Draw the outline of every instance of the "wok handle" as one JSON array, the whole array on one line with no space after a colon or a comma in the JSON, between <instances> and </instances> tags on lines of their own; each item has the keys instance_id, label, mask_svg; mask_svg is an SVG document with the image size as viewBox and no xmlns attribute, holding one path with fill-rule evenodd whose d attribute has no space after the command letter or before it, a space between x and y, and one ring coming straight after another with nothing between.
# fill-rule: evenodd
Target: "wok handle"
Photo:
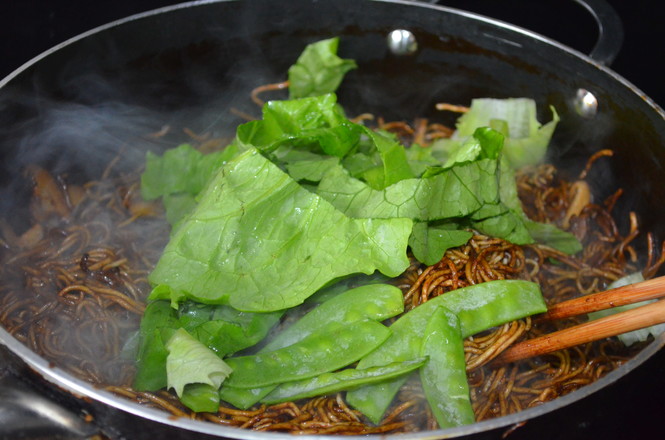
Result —
<instances>
[{"instance_id":1,"label":"wok handle","mask_svg":"<svg viewBox=\"0 0 665 440\"><path fill-rule=\"evenodd\" d=\"M588 56L595 61L601 64L609 66L617 56L622 46L624 37L623 24L616 10L605 0L572 0L586 9L593 17L598 27L598 38L595 45ZM446 4L445 1L435 0L419 0L424 3L437 4Z\"/></svg>"},{"instance_id":2,"label":"wok handle","mask_svg":"<svg viewBox=\"0 0 665 440\"><path fill-rule=\"evenodd\" d=\"M598 38L596 44L589 54L589 57L601 64L606 65L610 65L614 60L620 51L623 41L624 35L622 22L616 10L605 0L573 0L577 3L589 11L595 20L598 26Z\"/></svg>"}]
</instances>

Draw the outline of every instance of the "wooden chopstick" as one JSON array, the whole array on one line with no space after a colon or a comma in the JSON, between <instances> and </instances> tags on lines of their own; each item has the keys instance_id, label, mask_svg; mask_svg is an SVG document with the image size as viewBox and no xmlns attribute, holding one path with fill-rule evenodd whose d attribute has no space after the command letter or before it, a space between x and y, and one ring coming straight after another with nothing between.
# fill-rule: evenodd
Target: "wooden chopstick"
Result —
<instances>
[{"instance_id":1,"label":"wooden chopstick","mask_svg":"<svg viewBox=\"0 0 665 440\"><path fill-rule=\"evenodd\" d=\"M542 318L550 320L556 320L629 304L665 297L665 276L661 276L656 278L612 289L602 292L581 297L550 306Z\"/></svg>"},{"instance_id":2,"label":"wooden chopstick","mask_svg":"<svg viewBox=\"0 0 665 440\"><path fill-rule=\"evenodd\" d=\"M649 304L585 323L516 344L501 353L493 362L497 363L507 363L556 351L578 345L636 330L665 322L665 299ZM665 276L570 300L553 306L540 318L549 319L560 319L609 308L659 298L665 296Z\"/></svg>"}]
</instances>

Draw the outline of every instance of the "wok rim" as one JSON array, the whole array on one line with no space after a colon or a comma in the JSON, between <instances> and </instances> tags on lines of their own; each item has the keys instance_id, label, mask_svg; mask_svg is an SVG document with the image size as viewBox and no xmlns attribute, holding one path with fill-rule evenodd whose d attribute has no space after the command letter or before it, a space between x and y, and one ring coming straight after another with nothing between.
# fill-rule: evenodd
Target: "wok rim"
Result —
<instances>
[{"instance_id":1,"label":"wok rim","mask_svg":"<svg viewBox=\"0 0 665 440\"><path fill-rule=\"evenodd\" d=\"M220 425L209 422L175 417L164 411L147 407L99 388L50 363L15 338L0 325L0 342L47 381L62 388L77 398L89 398L114 408L142 418L192 432L238 439L258 440L267 439L293 439L293 435L286 433L262 432ZM399 434L371 434L362 436L369 439L404 438L424 440L461 437L507 427L550 413L580 400L613 383L633 371L665 346L665 332L656 338L626 363L591 384L538 406L504 416L454 428ZM665 111L641 90L626 79L608 67L577 50L540 34L516 25L479 14L447 6L403 0L363 0L431 9L460 16L502 28L545 43L599 69L616 83L626 87L641 99L665 121ZM63 41L29 60L0 80L0 91L29 68L66 47L79 41L133 21L183 9L212 4L232 2L242 0L196 0L159 8L125 17L96 27ZM330 440L339 439L339 435L299 435L304 439Z\"/></svg>"}]
</instances>

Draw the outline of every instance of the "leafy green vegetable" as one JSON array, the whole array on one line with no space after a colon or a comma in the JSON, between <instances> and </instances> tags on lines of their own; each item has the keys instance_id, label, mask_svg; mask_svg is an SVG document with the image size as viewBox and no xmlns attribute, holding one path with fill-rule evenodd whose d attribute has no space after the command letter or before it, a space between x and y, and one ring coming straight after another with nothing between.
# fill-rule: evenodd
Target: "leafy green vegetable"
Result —
<instances>
[{"instance_id":1,"label":"leafy green vegetable","mask_svg":"<svg viewBox=\"0 0 665 440\"><path fill-rule=\"evenodd\" d=\"M299 160L287 163L286 168L289 174L294 180L299 181L319 182L327 171L331 168L339 164L339 159L335 157L318 157L307 160Z\"/></svg>"},{"instance_id":2,"label":"leafy green vegetable","mask_svg":"<svg viewBox=\"0 0 665 440\"><path fill-rule=\"evenodd\" d=\"M194 195L187 193L178 193L174 194L165 194L162 199L166 213L166 218L170 225L175 229L179 221L183 219L186 215L192 211L196 205L196 200Z\"/></svg>"},{"instance_id":3,"label":"leafy green vegetable","mask_svg":"<svg viewBox=\"0 0 665 440\"><path fill-rule=\"evenodd\" d=\"M220 387L223 381L231 374L232 370L225 362L204 345L194 338L182 328L176 331L166 345L168 352L166 366L169 388L173 388L179 396L182 396L185 386L189 384L206 384L216 389Z\"/></svg>"},{"instance_id":4,"label":"leafy green vegetable","mask_svg":"<svg viewBox=\"0 0 665 440\"><path fill-rule=\"evenodd\" d=\"M380 190L400 181L406 179L415 177L409 165L404 146L398 142L395 136L388 133L376 132L369 129L365 128L365 134L371 139L375 146L381 159L382 166L370 169L377 171L370 174L370 170L367 170L364 175L368 185L375 189Z\"/></svg>"},{"instance_id":5,"label":"leafy green vegetable","mask_svg":"<svg viewBox=\"0 0 665 440\"><path fill-rule=\"evenodd\" d=\"M181 193L196 195L204 188L213 173L222 165L237 153L233 148L227 149L206 155L203 154L188 144L183 144L175 148L168 150L160 157L151 152L147 152L145 170L141 176L141 194L144 199L151 200L163 196Z\"/></svg>"},{"instance_id":6,"label":"leafy green vegetable","mask_svg":"<svg viewBox=\"0 0 665 440\"><path fill-rule=\"evenodd\" d=\"M482 159L498 159L503 148L504 144L504 135L488 127L479 127L473 133L459 148L451 153L443 167L444 168L449 168L458 163L470 162Z\"/></svg>"},{"instance_id":7,"label":"leafy green vegetable","mask_svg":"<svg viewBox=\"0 0 665 440\"><path fill-rule=\"evenodd\" d=\"M145 170L141 176L141 194L144 199L150 200L162 197L169 223L174 226L191 211L196 204L195 198L203 189L215 171L238 153L238 148L234 145L228 147L223 150L205 155L188 144L183 144L173 149L167 150L162 156L158 156L151 152L147 153Z\"/></svg>"},{"instance_id":8,"label":"leafy green vegetable","mask_svg":"<svg viewBox=\"0 0 665 440\"><path fill-rule=\"evenodd\" d=\"M353 59L342 59L337 56L337 51L339 43L339 38L331 38L308 45L293 66L288 71L290 99L322 95L336 90L347 72L358 67Z\"/></svg>"},{"instance_id":9,"label":"leafy green vegetable","mask_svg":"<svg viewBox=\"0 0 665 440\"><path fill-rule=\"evenodd\" d=\"M283 146L293 148L327 154L336 157L343 157L359 143L363 127L353 123L347 119L338 105L334 94L283 101L271 101L265 104L262 111L263 115L262 119L240 125L237 130L237 142L245 148L255 147L264 153L271 153Z\"/></svg>"},{"instance_id":10,"label":"leafy green vegetable","mask_svg":"<svg viewBox=\"0 0 665 440\"><path fill-rule=\"evenodd\" d=\"M629 346L637 342L642 342L647 340L650 335L657 336L665 331L665 324L658 324L649 327L621 334L616 337L627 346ZM651 300L615 307L610 309L602 310L588 314L589 320L594 320L636 308L653 302L657 300ZM607 289L611 289L619 287L644 281L644 278L641 272L635 272L619 279L609 285Z\"/></svg>"},{"instance_id":11,"label":"leafy green vegetable","mask_svg":"<svg viewBox=\"0 0 665 440\"><path fill-rule=\"evenodd\" d=\"M502 238L516 244L529 244L535 242L525 225L525 217L521 211L517 212L511 210L502 203L496 203L494 204L486 204L471 215L471 223L472 227L487 235Z\"/></svg>"},{"instance_id":12,"label":"leafy green vegetable","mask_svg":"<svg viewBox=\"0 0 665 440\"><path fill-rule=\"evenodd\" d=\"M534 100L527 98L501 99L482 98L472 100L470 111L464 114L458 119L456 137L458 139L464 139L473 134L476 129L480 127L501 125L508 130L507 138L504 147L504 152L513 168L517 168L527 165L540 163L544 158L550 140L559 119L553 107L553 120L546 124L541 126L536 117L536 105ZM499 124L494 120L502 120L506 124Z\"/></svg>"},{"instance_id":13,"label":"leafy green vegetable","mask_svg":"<svg viewBox=\"0 0 665 440\"><path fill-rule=\"evenodd\" d=\"M580 252L582 249L582 245L573 234L564 231L551 224L540 223L528 220L525 220L525 225L530 234L536 242L542 243L550 246L560 251L570 255Z\"/></svg>"},{"instance_id":14,"label":"leafy green vegetable","mask_svg":"<svg viewBox=\"0 0 665 440\"><path fill-rule=\"evenodd\" d=\"M269 312L295 306L333 279L354 273L371 273L378 269L388 276L397 276L408 267L406 248L412 225L410 219L349 219L318 196L300 187L295 181L255 150L250 150L236 158L221 169L201 196L199 204L172 237L149 279L155 285L169 285L170 293L162 289L152 291L151 299L174 299L179 302L183 296L205 303L229 304L236 309L244 311Z\"/></svg>"},{"instance_id":15,"label":"leafy green vegetable","mask_svg":"<svg viewBox=\"0 0 665 440\"><path fill-rule=\"evenodd\" d=\"M242 312L225 305L209 305L187 301L181 305L178 311L180 323L193 336L213 351L219 356L223 357L252 346L263 340L270 330L281 318L283 311L267 313L258 313Z\"/></svg>"},{"instance_id":16,"label":"leafy green vegetable","mask_svg":"<svg viewBox=\"0 0 665 440\"><path fill-rule=\"evenodd\" d=\"M324 177L318 186L317 193L334 205L337 209L351 217L358 218L408 218L419 221L432 221L467 216L479 209L486 203L492 203L497 200L499 191L497 175L498 161L485 159L460 165L427 178L402 180L382 190L375 190L359 180L353 178L341 167L332 168Z\"/></svg>"},{"instance_id":17,"label":"leafy green vegetable","mask_svg":"<svg viewBox=\"0 0 665 440\"><path fill-rule=\"evenodd\" d=\"M409 240L409 245L416 259L427 265L433 265L440 261L447 249L463 245L472 237L473 233L469 231L459 229L457 224L452 224L430 225L424 222L415 222L413 229L412 234Z\"/></svg>"}]
</instances>

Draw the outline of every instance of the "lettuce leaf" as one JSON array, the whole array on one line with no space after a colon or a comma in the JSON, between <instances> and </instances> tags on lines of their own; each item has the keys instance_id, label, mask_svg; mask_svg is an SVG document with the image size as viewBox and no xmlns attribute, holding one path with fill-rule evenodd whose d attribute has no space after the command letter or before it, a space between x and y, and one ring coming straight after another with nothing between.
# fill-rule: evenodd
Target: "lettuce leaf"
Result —
<instances>
[{"instance_id":1,"label":"lettuce leaf","mask_svg":"<svg viewBox=\"0 0 665 440\"><path fill-rule=\"evenodd\" d=\"M629 346L637 342L642 342L647 340L651 334L656 337L665 331L665 324L659 324L618 335L617 337L624 345ZM656 299L607 309L587 314L590 320L594 320L639 307L656 301ZM615 288L644 281L644 278L641 272L635 272L619 279L609 285L608 289Z\"/></svg>"},{"instance_id":2,"label":"lettuce leaf","mask_svg":"<svg viewBox=\"0 0 665 440\"><path fill-rule=\"evenodd\" d=\"M409 245L416 259L421 262L429 266L435 264L441 260L446 250L465 244L472 236L472 232L460 229L458 225L452 224L430 225L424 222L415 222L413 229L412 234L409 240Z\"/></svg>"},{"instance_id":3,"label":"lettuce leaf","mask_svg":"<svg viewBox=\"0 0 665 440\"><path fill-rule=\"evenodd\" d=\"M405 251L413 222L404 218L378 219L350 219L323 199L303 188L255 149L244 153L221 169L200 197L199 204L174 233L149 279L153 285L167 285L170 289L154 289L150 298L180 301L185 297L204 303L228 304L241 311L270 312L298 305L331 280L354 273L373 273L376 269L389 276L397 276L410 265Z\"/></svg>"},{"instance_id":4,"label":"lettuce leaf","mask_svg":"<svg viewBox=\"0 0 665 440\"><path fill-rule=\"evenodd\" d=\"M265 153L271 153L283 146L339 157L343 157L358 144L363 127L348 120L339 107L334 94L283 101L271 101L265 104L262 110L262 119L248 122L239 126L237 130L237 142L246 148L254 147Z\"/></svg>"},{"instance_id":5,"label":"lettuce leaf","mask_svg":"<svg viewBox=\"0 0 665 440\"><path fill-rule=\"evenodd\" d=\"M525 98L498 99L484 98L472 100L470 111L462 115L458 120L456 128L455 138L463 140L472 135L478 127L492 126L496 127L500 125L496 120L504 121L508 131L503 151L513 168L517 168L527 165L539 163L544 159L550 139L559 120L558 114L552 106L553 120L541 126L536 117L536 104L533 99Z\"/></svg>"},{"instance_id":6,"label":"lettuce leaf","mask_svg":"<svg viewBox=\"0 0 665 440\"><path fill-rule=\"evenodd\" d=\"M168 381L168 388L173 388L178 396L182 396L186 385L191 384L206 384L218 390L222 383L228 377L232 370L225 362L204 345L193 337L185 330L180 328L173 335L166 344L168 355L166 361L166 366Z\"/></svg>"},{"instance_id":7,"label":"lettuce leaf","mask_svg":"<svg viewBox=\"0 0 665 440\"><path fill-rule=\"evenodd\" d=\"M317 193L334 205L337 209L351 217L358 218L408 218L420 221L432 221L467 216L481 208L486 203L495 203L500 195L497 176L498 161L486 159L479 161L461 164L427 178L415 178L402 180L389 186L382 190L375 190L362 181L352 178L342 167L335 167L325 174L318 187Z\"/></svg>"},{"instance_id":8,"label":"lettuce leaf","mask_svg":"<svg viewBox=\"0 0 665 440\"><path fill-rule=\"evenodd\" d=\"M167 150L161 157L149 151L146 155L146 167L141 176L141 194L146 201L161 197L166 211L167 220L173 227L192 210L196 203L196 197L204 188L216 170L229 160L238 154L238 145L231 145L222 150L208 154L203 154L188 144L183 144L175 148Z\"/></svg>"},{"instance_id":9,"label":"lettuce leaf","mask_svg":"<svg viewBox=\"0 0 665 440\"><path fill-rule=\"evenodd\" d=\"M168 150L161 156L147 151L145 171L141 174L141 195L146 200L152 200L163 196L181 193L196 195L204 188L213 173L221 166L237 154L237 150L233 147L209 154L203 154L189 144L183 144L175 148Z\"/></svg>"},{"instance_id":10,"label":"lettuce leaf","mask_svg":"<svg viewBox=\"0 0 665 440\"><path fill-rule=\"evenodd\" d=\"M316 42L307 46L294 65L291 66L288 72L290 99L322 95L336 91L347 72L358 67L355 61L350 59L342 59L336 55L340 39L336 37Z\"/></svg>"},{"instance_id":11,"label":"lettuce leaf","mask_svg":"<svg viewBox=\"0 0 665 440\"><path fill-rule=\"evenodd\" d=\"M481 159L498 159L502 151L504 144L504 136L499 132L488 127L480 127L475 129L472 135L456 150L449 156L442 168L449 168L456 164L475 161Z\"/></svg>"},{"instance_id":12,"label":"lettuce leaf","mask_svg":"<svg viewBox=\"0 0 665 440\"><path fill-rule=\"evenodd\" d=\"M365 133L375 146L379 156L381 164L376 167L363 173L365 179L369 186L375 189L380 190L405 179L414 178L415 174L412 171L408 162L404 146L398 141L394 135L386 132L376 132L363 127ZM372 169L376 172L370 173Z\"/></svg>"},{"instance_id":13,"label":"lettuce leaf","mask_svg":"<svg viewBox=\"0 0 665 440\"><path fill-rule=\"evenodd\" d=\"M254 345L263 340L273 326L278 323L284 311L265 313L258 313L242 312L225 305L212 305L202 304L186 300L179 308L178 312L180 324L195 338L211 349L219 356L224 357Z\"/></svg>"}]
</instances>

